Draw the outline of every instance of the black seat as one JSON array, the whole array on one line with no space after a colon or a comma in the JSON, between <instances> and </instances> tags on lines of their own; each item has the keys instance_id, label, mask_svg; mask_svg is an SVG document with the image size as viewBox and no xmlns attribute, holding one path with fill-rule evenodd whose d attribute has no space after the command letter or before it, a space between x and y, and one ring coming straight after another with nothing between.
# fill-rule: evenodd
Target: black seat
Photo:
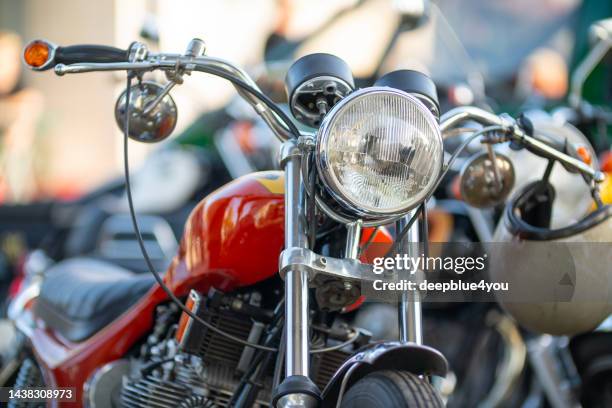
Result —
<instances>
[{"instance_id":1,"label":"black seat","mask_svg":"<svg viewBox=\"0 0 612 408\"><path fill-rule=\"evenodd\" d=\"M47 271L36 305L35 314L49 326L67 339L74 342L84 341L118 317L145 294L153 286L155 279L151 274L137 274L110 263L89 258L75 258L58 263Z\"/></svg>"}]
</instances>

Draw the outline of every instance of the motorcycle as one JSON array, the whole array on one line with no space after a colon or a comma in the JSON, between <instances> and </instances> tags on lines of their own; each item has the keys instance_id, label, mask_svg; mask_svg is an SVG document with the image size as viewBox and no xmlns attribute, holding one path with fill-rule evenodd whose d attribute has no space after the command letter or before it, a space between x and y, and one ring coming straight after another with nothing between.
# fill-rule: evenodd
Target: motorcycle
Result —
<instances>
[{"instance_id":1,"label":"motorcycle","mask_svg":"<svg viewBox=\"0 0 612 408\"><path fill-rule=\"evenodd\" d=\"M285 112L263 95L244 71L227 61L205 55L204 42L194 38L184 54L151 53L139 42L127 50L91 45L59 47L45 40L31 41L24 53L25 62L36 71L53 68L58 75L103 71L128 71L127 87L116 105L116 116L125 133L124 154L127 197L133 226L151 276L133 273L116 265L85 259L73 259L56 264L47 271L44 280L34 281L13 300L9 313L25 340L17 373L1 372L16 389L32 386L74 389L69 402L52 400L54 406L239 406L270 405L278 407L355 406L443 406L429 378L446 375L447 361L440 352L423 344L419 294L404 292L398 304L399 340L370 343L368 332L340 323L341 312L359 307L362 289L377 277L370 262L382 253L364 245L370 240L390 247L389 252L418 255L418 241L427 241L418 215L427 216L425 203L444 174L442 135L469 119L487 125L472 138L496 132L490 143L513 142L583 174L589 182L598 183L602 175L580 160L530 135L526 124L472 107L455 108L440 119L435 87L430 78L416 71L399 70L383 76L371 87L355 90L350 69L340 58L327 54L311 54L296 61L287 73L286 83L292 116L317 132L300 132ZM170 89L192 72L203 72L229 80L282 142L280 161L283 171L260 172L243 176L208 195L190 214L177 256L162 277L156 272L141 236L131 196L128 157L128 137L145 143L163 140L171 132L177 109L169 95ZM171 82L164 87L141 80L142 72L164 70ZM397 237L394 243L382 224L397 223Z\"/></svg>"},{"instance_id":2,"label":"motorcycle","mask_svg":"<svg viewBox=\"0 0 612 408\"><path fill-rule=\"evenodd\" d=\"M560 408L573 406L600 407L609 406L612 401L610 392L612 370L607 362L612 352L610 338L610 310L603 310L605 321L597 326L592 320L588 326L580 330L559 330L561 326L536 324L533 328L534 321L523 316L523 324L536 330L534 332L525 332L524 336L529 356L530 366L541 385L545 398L551 406ZM591 158L591 164L595 169L598 165L595 152L609 151L610 145L607 131L612 119L609 110L603 106L592 105L584 99L582 90L588 76L603 59L610 49L612 34L612 20L608 18L594 23L589 29L592 42L590 51L572 76L568 107L561 107L554 110L551 116L559 129L575 129L567 124L575 125L581 131L573 130L574 134L584 138L583 132L594 145L595 149L590 146L589 141L581 144ZM576 219L586 212L574 213L575 221L556 226L574 230L563 237L557 235L557 239L610 242L592 232L597 229L597 223L590 229L584 227L584 222ZM603 204L610 204L610 185L608 172L606 181L600 188L601 200ZM540 196L540 206L555 205L554 200L546 193ZM597 210L588 217L602 216L601 212ZM603 159L602 170L606 171L607 166L604 154ZM524 235L523 239L527 242L535 237ZM590 287L590 296L594 296L597 290ZM541 236L535 240L546 240L552 237ZM554 233L554 228L548 231L540 230L547 234ZM601 257L600 263L607 264L605 258ZM521 320L522 311L518 311L518 319ZM508 205L509 212L516 206ZM567 319L578 320L566 315ZM502 234L503 227L497 233ZM571 200L575 205L577 200Z\"/></svg>"}]
</instances>

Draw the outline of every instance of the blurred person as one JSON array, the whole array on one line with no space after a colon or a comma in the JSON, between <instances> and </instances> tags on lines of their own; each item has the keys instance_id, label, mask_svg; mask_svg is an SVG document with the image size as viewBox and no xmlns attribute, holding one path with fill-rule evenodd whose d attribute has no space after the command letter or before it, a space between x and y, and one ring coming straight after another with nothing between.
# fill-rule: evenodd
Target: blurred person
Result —
<instances>
[{"instance_id":1,"label":"blurred person","mask_svg":"<svg viewBox=\"0 0 612 408\"><path fill-rule=\"evenodd\" d=\"M566 96L569 85L569 69L568 64L563 55L554 49L543 47L535 50L526 59L518 73L516 83L516 92L521 99L525 100L527 105L541 106L547 100L559 100Z\"/></svg>"},{"instance_id":2,"label":"blurred person","mask_svg":"<svg viewBox=\"0 0 612 408\"><path fill-rule=\"evenodd\" d=\"M33 146L36 133L36 128L43 104L42 97L37 91L26 88L22 85L21 56L22 42L17 34L6 31L0 31L0 202L21 202L28 201L35 197L37 190Z\"/></svg>"},{"instance_id":3,"label":"blurred person","mask_svg":"<svg viewBox=\"0 0 612 408\"><path fill-rule=\"evenodd\" d=\"M347 14L350 14L363 3L363 0L339 0L332 2L321 0L276 0L276 18L271 32L266 41L264 55L266 61L293 59L295 53L302 43L306 42L308 38L316 35L326 30Z\"/></svg>"},{"instance_id":4,"label":"blurred person","mask_svg":"<svg viewBox=\"0 0 612 408\"><path fill-rule=\"evenodd\" d=\"M573 43L571 33L582 0L545 0L535 5L526 0L491 0L485 3L478 0L467 0L458 3L452 0L437 0L421 23L410 29L403 27L396 39L393 32L400 20L401 9L394 6L394 2L387 0L377 0L345 2L331 11L326 19L319 19L318 24L307 34L296 35L297 11L302 0L277 0L278 11L276 25L266 44L266 56L268 60L290 55L297 57L314 52L329 52L347 61L356 76L372 80L386 72L397 69L416 69L431 75L441 88L459 83L472 83L474 76L483 77L494 97L503 103L514 97L524 100L535 96L540 100L558 100L565 96L568 86L568 63ZM368 30L355 29L366 26Z\"/></svg>"},{"instance_id":5,"label":"blurred person","mask_svg":"<svg viewBox=\"0 0 612 408\"><path fill-rule=\"evenodd\" d=\"M484 2L477 0L466 0L459 2L448 0L438 0L438 4L470 55L475 61L489 81L493 82L514 76L525 63L529 64L534 55L541 52L543 48L555 53L566 61L570 58L573 45L574 31L582 0L544 0L537 2L526 0L491 0ZM541 61L548 57L542 58L535 56Z\"/></svg>"},{"instance_id":6,"label":"blurred person","mask_svg":"<svg viewBox=\"0 0 612 408\"><path fill-rule=\"evenodd\" d=\"M483 72L492 92L504 102L501 96L505 93L514 97L518 102L533 106L542 106L548 101L557 101L563 99L567 93L569 80L569 65L575 40L575 32L583 0L543 0L535 3L529 0L492 0L485 2L474 0L468 0L459 5L449 0L439 0L443 11L448 11L447 17L471 56Z\"/></svg>"}]
</instances>

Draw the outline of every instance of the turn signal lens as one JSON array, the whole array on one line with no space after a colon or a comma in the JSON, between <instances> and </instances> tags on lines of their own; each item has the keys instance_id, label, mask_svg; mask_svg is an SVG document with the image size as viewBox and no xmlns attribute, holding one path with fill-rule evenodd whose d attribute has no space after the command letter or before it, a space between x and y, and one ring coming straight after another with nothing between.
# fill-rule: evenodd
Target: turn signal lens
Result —
<instances>
[{"instance_id":1,"label":"turn signal lens","mask_svg":"<svg viewBox=\"0 0 612 408\"><path fill-rule=\"evenodd\" d=\"M50 45L45 42L37 40L32 42L28 44L24 51L24 59L26 63L31 67L35 68L39 68L48 62L50 55Z\"/></svg>"},{"instance_id":2,"label":"turn signal lens","mask_svg":"<svg viewBox=\"0 0 612 408\"><path fill-rule=\"evenodd\" d=\"M577 153L581 160L588 165L592 164L592 158L590 153L588 149L584 146L579 146L576 150Z\"/></svg>"},{"instance_id":3,"label":"turn signal lens","mask_svg":"<svg viewBox=\"0 0 612 408\"><path fill-rule=\"evenodd\" d=\"M182 344L186 334L191 324L192 318L184 312L181 315L175 336L176 339L179 344ZM200 300L198 295L193 289L190 293L185 305L187 309L195 313L197 312L197 307L199 307Z\"/></svg>"}]
</instances>

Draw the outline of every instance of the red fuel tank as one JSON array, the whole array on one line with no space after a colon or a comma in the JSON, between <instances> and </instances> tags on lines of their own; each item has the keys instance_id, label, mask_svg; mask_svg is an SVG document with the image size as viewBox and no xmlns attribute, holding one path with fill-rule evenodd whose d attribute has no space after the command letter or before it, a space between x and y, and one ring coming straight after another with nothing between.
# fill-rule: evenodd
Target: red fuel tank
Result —
<instances>
[{"instance_id":1,"label":"red fuel tank","mask_svg":"<svg viewBox=\"0 0 612 408\"><path fill-rule=\"evenodd\" d=\"M213 192L195 207L187 221L179 251L165 277L166 282L177 295L184 295L192 288L206 293L211 286L224 291L230 291L238 287L251 285L274 276L278 271L278 260L284 244L284 173L280 171L266 171L249 174L239 178ZM376 245L366 250L362 257L362 261L371 261L373 257L384 255L385 245ZM390 244L393 240L385 228L376 230L376 235L372 241L381 244ZM374 229L369 227L362 233L362 242L368 241Z\"/></svg>"},{"instance_id":2,"label":"red fuel tank","mask_svg":"<svg viewBox=\"0 0 612 408\"><path fill-rule=\"evenodd\" d=\"M213 192L196 206L187 220L179 251L165 278L168 284L178 293L183 293L191 288L206 292L210 286L226 291L239 287L253 284L273 276L277 273L279 256L284 244L284 173L280 171L266 171L249 174L239 178Z\"/></svg>"}]
</instances>

